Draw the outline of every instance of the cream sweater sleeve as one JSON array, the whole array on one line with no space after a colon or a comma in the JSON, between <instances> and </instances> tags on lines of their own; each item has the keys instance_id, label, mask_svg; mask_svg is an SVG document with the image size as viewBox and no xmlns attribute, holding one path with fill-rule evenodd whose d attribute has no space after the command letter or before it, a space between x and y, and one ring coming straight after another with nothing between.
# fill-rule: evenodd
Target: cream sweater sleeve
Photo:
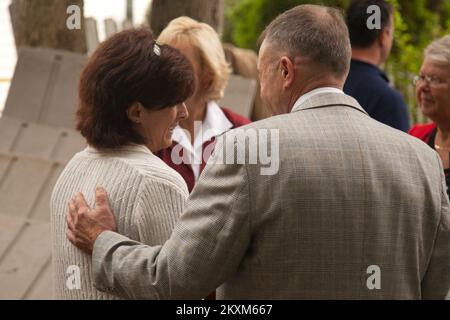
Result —
<instances>
[{"instance_id":1,"label":"cream sweater sleeve","mask_svg":"<svg viewBox=\"0 0 450 320\"><path fill-rule=\"evenodd\" d=\"M169 238L178 219L183 212L188 195L188 191L170 182L158 179L149 179L142 187L138 201L134 217L135 229L138 233L140 241L144 244L153 246L156 245L162 245Z\"/></svg>"}]
</instances>

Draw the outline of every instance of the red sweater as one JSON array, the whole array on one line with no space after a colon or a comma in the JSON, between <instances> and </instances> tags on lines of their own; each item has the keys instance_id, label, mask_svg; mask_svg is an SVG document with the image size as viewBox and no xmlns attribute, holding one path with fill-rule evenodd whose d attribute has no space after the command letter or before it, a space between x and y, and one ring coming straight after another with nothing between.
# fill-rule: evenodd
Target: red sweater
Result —
<instances>
[{"instance_id":1,"label":"red sweater","mask_svg":"<svg viewBox=\"0 0 450 320\"><path fill-rule=\"evenodd\" d=\"M409 130L409 134L420 139L426 143L429 143L429 140L433 132L436 127L434 123L431 123L427 124L418 124L414 126Z\"/></svg>"},{"instance_id":2,"label":"red sweater","mask_svg":"<svg viewBox=\"0 0 450 320\"><path fill-rule=\"evenodd\" d=\"M186 182L189 192L192 192L193 188L195 184L195 178L194 173L190 164L180 163L182 164L174 164L171 158L172 149L177 145L177 142L173 142L172 146L166 149L163 149L155 154L164 161L168 165L180 174ZM227 118L233 125L232 129L251 123L249 119L237 114L230 110L225 108L221 108L221 109ZM215 142L215 138L213 138L203 143L202 150L205 150L206 147ZM202 162L200 166L200 173L202 172L206 164L205 160L202 156ZM184 150L179 151L182 158Z\"/></svg>"},{"instance_id":3,"label":"red sweater","mask_svg":"<svg viewBox=\"0 0 450 320\"><path fill-rule=\"evenodd\" d=\"M420 139L426 143L432 148L434 149L434 145L435 141L434 141L436 133L436 126L434 123L424 124L415 125L408 133ZM444 173L446 181L447 189L447 193L450 200L450 168L444 168Z\"/></svg>"}]
</instances>

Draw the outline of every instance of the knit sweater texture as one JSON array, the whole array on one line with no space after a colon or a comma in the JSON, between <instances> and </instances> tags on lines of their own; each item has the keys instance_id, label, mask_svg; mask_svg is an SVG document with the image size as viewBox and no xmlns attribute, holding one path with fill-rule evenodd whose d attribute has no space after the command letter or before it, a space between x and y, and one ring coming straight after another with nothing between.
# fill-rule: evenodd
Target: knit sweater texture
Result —
<instances>
[{"instance_id":1,"label":"knit sweater texture","mask_svg":"<svg viewBox=\"0 0 450 320\"><path fill-rule=\"evenodd\" d=\"M94 194L96 186L101 186L106 189L110 203L116 219L118 232L130 238L151 246L163 244L170 236L176 222L184 208L188 194L186 184L179 174L169 167L161 160L150 152L144 145L134 145L113 150L101 152L91 147L75 155L64 169L55 186L52 194L51 207L52 256L54 280L54 295L56 299L98 299L103 300L118 299L114 296L95 290L91 275L91 256L81 251L69 242L66 236L67 225L65 220L69 200L78 192L82 192L88 204L93 208L95 203Z\"/></svg>"}]
</instances>

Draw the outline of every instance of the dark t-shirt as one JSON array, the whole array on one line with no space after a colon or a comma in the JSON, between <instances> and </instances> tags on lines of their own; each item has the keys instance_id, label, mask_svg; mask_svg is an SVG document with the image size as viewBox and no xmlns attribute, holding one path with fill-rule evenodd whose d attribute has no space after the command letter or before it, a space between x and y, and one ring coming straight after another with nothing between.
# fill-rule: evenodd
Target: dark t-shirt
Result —
<instances>
[{"instance_id":1,"label":"dark t-shirt","mask_svg":"<svg viewBox=\"0 0 450 320\"><path fill-rule=\"evenodd\" d=\"M352 60L351 65L350 72L344 87L344 92L349 95L355 98L371 117L378 121L397 129L407 132L410 126L408 108L405 103L403 98L400 93L389 85L389 81L386 75L377 66L357 60Z\"/></svg>"}]
</instances>

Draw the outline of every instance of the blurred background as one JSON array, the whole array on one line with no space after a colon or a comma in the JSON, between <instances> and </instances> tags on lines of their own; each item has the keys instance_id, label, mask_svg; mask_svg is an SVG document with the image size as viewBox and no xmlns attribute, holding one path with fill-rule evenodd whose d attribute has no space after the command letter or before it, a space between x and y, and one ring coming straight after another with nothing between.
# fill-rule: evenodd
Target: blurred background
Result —
<instances>
[{"instance_id":1,"label":"blurred background","mask_svg":"<svg viewBox=\"0 0 450 320\"><path fill-rule=\"evenodd\" d=\"M389 75L395 87L401 91L409 107L413 123L425 121L418 112L417 105L411 80L412 76L418 73L422 60L423 49L434 39L450 32L450 0L391 0L396 9L395 24L395 43L389 59L386 64L385 69ZM266 25L279 13L301 3L308 3L323 4L344 9L350 4L350 0L317 0L313 1L285 0L226 0L226 20L223 40L231 42L241 47L255 49L255 40Z\"/></svg>"},{"instance_id":2,"label":"blurred background","mask_svg":"<svg viewBox=\"0 0 450 320\"><path fill-rule=\"evenodd\" d=\"M0 67L0 115L4 106L17 59L17 54L11 22L9 7L13 1L9 0L0 0L0 35ZM127 0L84 0L84 16L93 18L99 21L103 21L109 18L119 22L125 21L127 17ZM139 24L145 22L146 11L151 4L151 0L135 0L130 3L132 10L132 16L135 24ZM98 29L99 41L105 39L105 25L99 22ZM50 24L52 17L45 16L49 13L44 13L35 12L36 18L41 19ZM54 1L45 1L49 3L54 2L65 2L60 0ZM41 7L40 0L37 0L38 7ZM65 11L60 14L65 14Z\"/></svg>"},{"instance_id":3,"label":"blurred background","mask_svg":"<svg viewBox=\"0 0 450 320\"><path fill-rule=\"evenodd\" d=\"M57 14L64 19L68 16L64 10L54 10L78 3L83 9L85 18L96 19L99 42L106 37L104 19L112 19L117 25L119 31L125 25L151 25L155 33L159 33L169 20L180 15L187 15L210 24L221 33L224 43L230 43L241 48L256 50L256 40L263 29L276 15L296 5L304 3L314 3L335 6L345 9L349 5L349 0L192 0L153 0L123 0L81 0L77 1L55 0L0 0L0 31L2 35L0 39L0 111L4 106L10 81L12 77L17 57L8 6L13 2L18 6L19 24L23 24L22 17L26 17L27 21L22 33L32 32L36 36L26 40L19 39L17 44L31 46L43 46L81 52L86 50L81 43L77 48L66 44L59 34L57 42L46 42L38 29L42 28L43 32L51 31L45 36L49 38L62 31L52 27L58 23ZM413 122L424 121L418 113L410 77L418 72L424 47L432 40L450 31L450 0L392 0L397 9L396 22L395 46L385 68L394 84L403 94L410 108ZM66 30L68 36L73 32Z\"/></svg>"}]
</instances>

